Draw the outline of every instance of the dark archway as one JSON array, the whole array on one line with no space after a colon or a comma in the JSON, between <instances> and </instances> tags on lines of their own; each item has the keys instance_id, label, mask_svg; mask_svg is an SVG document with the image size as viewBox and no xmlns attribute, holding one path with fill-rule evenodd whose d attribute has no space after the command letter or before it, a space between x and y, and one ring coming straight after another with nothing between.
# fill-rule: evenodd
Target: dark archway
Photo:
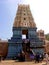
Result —
<instances>
[{"instance_id":1,"label":"dark archway","mask_svg":"<svg viewBox=\"0 0 49 65\"><path fill-rule=\"evenodd\" d=\"M22 30L22 35L25 35L26 38L24 39L28 39L28 30L26 29L27 30Z\"/></svg>"}]
</instances>

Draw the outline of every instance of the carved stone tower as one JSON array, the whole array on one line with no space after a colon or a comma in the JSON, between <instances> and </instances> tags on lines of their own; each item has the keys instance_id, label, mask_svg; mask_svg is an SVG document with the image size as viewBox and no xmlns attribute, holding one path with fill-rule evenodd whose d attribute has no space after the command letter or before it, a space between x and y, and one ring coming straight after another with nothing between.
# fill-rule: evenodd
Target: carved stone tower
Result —
<instances>
[{"instance_id":1,"label":"carved stone tower","mask_svg":"<svg viewBox=\"0 0 49 65\"><path fill-rule=\"evenodd\" d=\"M19 5L18 8L17 12L13 26L14 27L28 27L31 28L29 27L34 28L36 27L35 21L34 23L34 18L33 18L28 4L27 6L25 5Z\"/></svg>"},{"instance_id":2,"label":"carved stone tower","mask_svg":"<svg viewBox=\"0 0 49 65\"><path fill-rule=\"evenodd\" d=\"M19 53L21 53L19 52L23 50L25 53L30 51L31 48L34 52L34 53L38 52L43 53L44 51L43 45L44 45L43 41L38 38L36 30L37 28L36 27L36 23L35 25L34 19L31 13L29 5L18 5L18 7L16 15L14 22L12 32L13 30L13 35L9 41L8 43L9 45L8 53L7 57L10 58L12 58L18 56Z\"/></svg>"}]
</instances>

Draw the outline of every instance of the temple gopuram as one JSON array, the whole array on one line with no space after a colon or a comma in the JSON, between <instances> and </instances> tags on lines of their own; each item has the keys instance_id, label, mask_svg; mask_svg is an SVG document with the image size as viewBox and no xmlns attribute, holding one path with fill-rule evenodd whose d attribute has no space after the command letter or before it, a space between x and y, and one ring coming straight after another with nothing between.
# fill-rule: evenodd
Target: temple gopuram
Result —
<instances>
[{"instance_id":1,"label":"temple gopuram","mask_svg":"<svg viewBox=\"0 0 49 65\"><path fill-rule=\"evenodd\" d=\"M34 21L34 19L31 13L29 5L20 5L22 4L18 5L17 13L16 14L13 25L12 32L13 30L13 34L11 38L11 39L8 40L8 51L7 58L11 59L17 56L18 56L18 55L21 51L25 51L24 52L26 56L26 58L29 54L31 48L32 50L35 54L38 52L43 54L44 52L44 46L43 48L44 42L38 37L37 33L37 29L36 24ZM27 56L27 54L28 54L28 55Z\"/></svg>"}]
</instances>

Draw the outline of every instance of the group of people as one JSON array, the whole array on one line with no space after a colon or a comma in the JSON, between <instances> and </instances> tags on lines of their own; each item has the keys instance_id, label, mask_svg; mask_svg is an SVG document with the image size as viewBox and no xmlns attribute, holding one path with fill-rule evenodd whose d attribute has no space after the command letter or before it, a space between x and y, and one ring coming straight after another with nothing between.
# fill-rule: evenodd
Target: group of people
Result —
<instances>
[{"instance_id":1,"label":"group of people","mask_svg":"<svg viewBox=\"0 0 49 65\"><path fill-rule=\"evenodd\" d=\"M30 57L33 61L34 59L36 63L37 62L42 61L44 57L42 56L44 55L38 52L34 53L34 52L31 48L30 53Z\"/></svg>"},{"instance_id":2,"label":"group of people","mask_svg":"<svg viewBox=\"0 0 49 65\"><path fill-rule=\"evenodd\" d=\"M30 59L35 60L35 62L38 62L43 60L43 55L38 53L34 55L31 51L29 54L30 54ZM25 61L25 54L22 50L22 52L19 53L21 54L18 54L18 60L21 61Z\"/></svg>"},{"instance_id":3,"label":"group of people","mask_svg":"<svg viewBox=\"0 0 49 65\"><path fill-rule=\"evenodd\" d=\"M48 54L47 53L43 54L38 53L34 54L35 53L30 52L30 58L35 60L35 64L37 61L38 63L43 60L44 56L46 59L46 65L47 65L48 61ZM21 51L19 55L18 53L18 59L20 62L24 62L25 60L25 54L22 50L22 53Z\"/></svg>"},{"instance_id":4,"label":"group of people","mask_svg":"<svg viewBox=\"0 0 49 65\"><path fill-rule=\"evenodd\" d=\"M37 53L35 56L35 62L39 62L38 63L43 60L44 57L43 54L41 54Z\"/></svg>"},{"instance_id":5,"label":"group of people","mask_svg":"<svg viewBox=\"0 0 49 65\"><path fill-rule=\"evenodd\" d=\"M42 54L36 53L34 56L35 63L38 62L38 63L44 59L45 57L46 64L44 65L47 65L49 62L49 55L46 53Z\"/></svg>"}]
</instances>

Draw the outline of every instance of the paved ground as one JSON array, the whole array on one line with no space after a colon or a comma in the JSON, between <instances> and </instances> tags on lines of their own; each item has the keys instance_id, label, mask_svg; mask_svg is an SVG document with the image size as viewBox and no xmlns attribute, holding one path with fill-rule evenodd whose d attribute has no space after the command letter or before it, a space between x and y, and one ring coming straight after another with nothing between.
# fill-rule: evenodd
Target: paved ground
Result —
<instances>
[{"instance_id":1,"label":"paved ground","mask_svg":"<svg viewBox=\"0 0 49 65\"><path fill-rule=\"evenodd\" d=\"M2 61L1 60L0 65L45 65L45 61L39 62L41 63L36 63L32 61L33 62L16 62L12 60L5 60L7 61ZM48 65L49 65L49 64L48 63Z\"/></svg>"}]
</instances>

